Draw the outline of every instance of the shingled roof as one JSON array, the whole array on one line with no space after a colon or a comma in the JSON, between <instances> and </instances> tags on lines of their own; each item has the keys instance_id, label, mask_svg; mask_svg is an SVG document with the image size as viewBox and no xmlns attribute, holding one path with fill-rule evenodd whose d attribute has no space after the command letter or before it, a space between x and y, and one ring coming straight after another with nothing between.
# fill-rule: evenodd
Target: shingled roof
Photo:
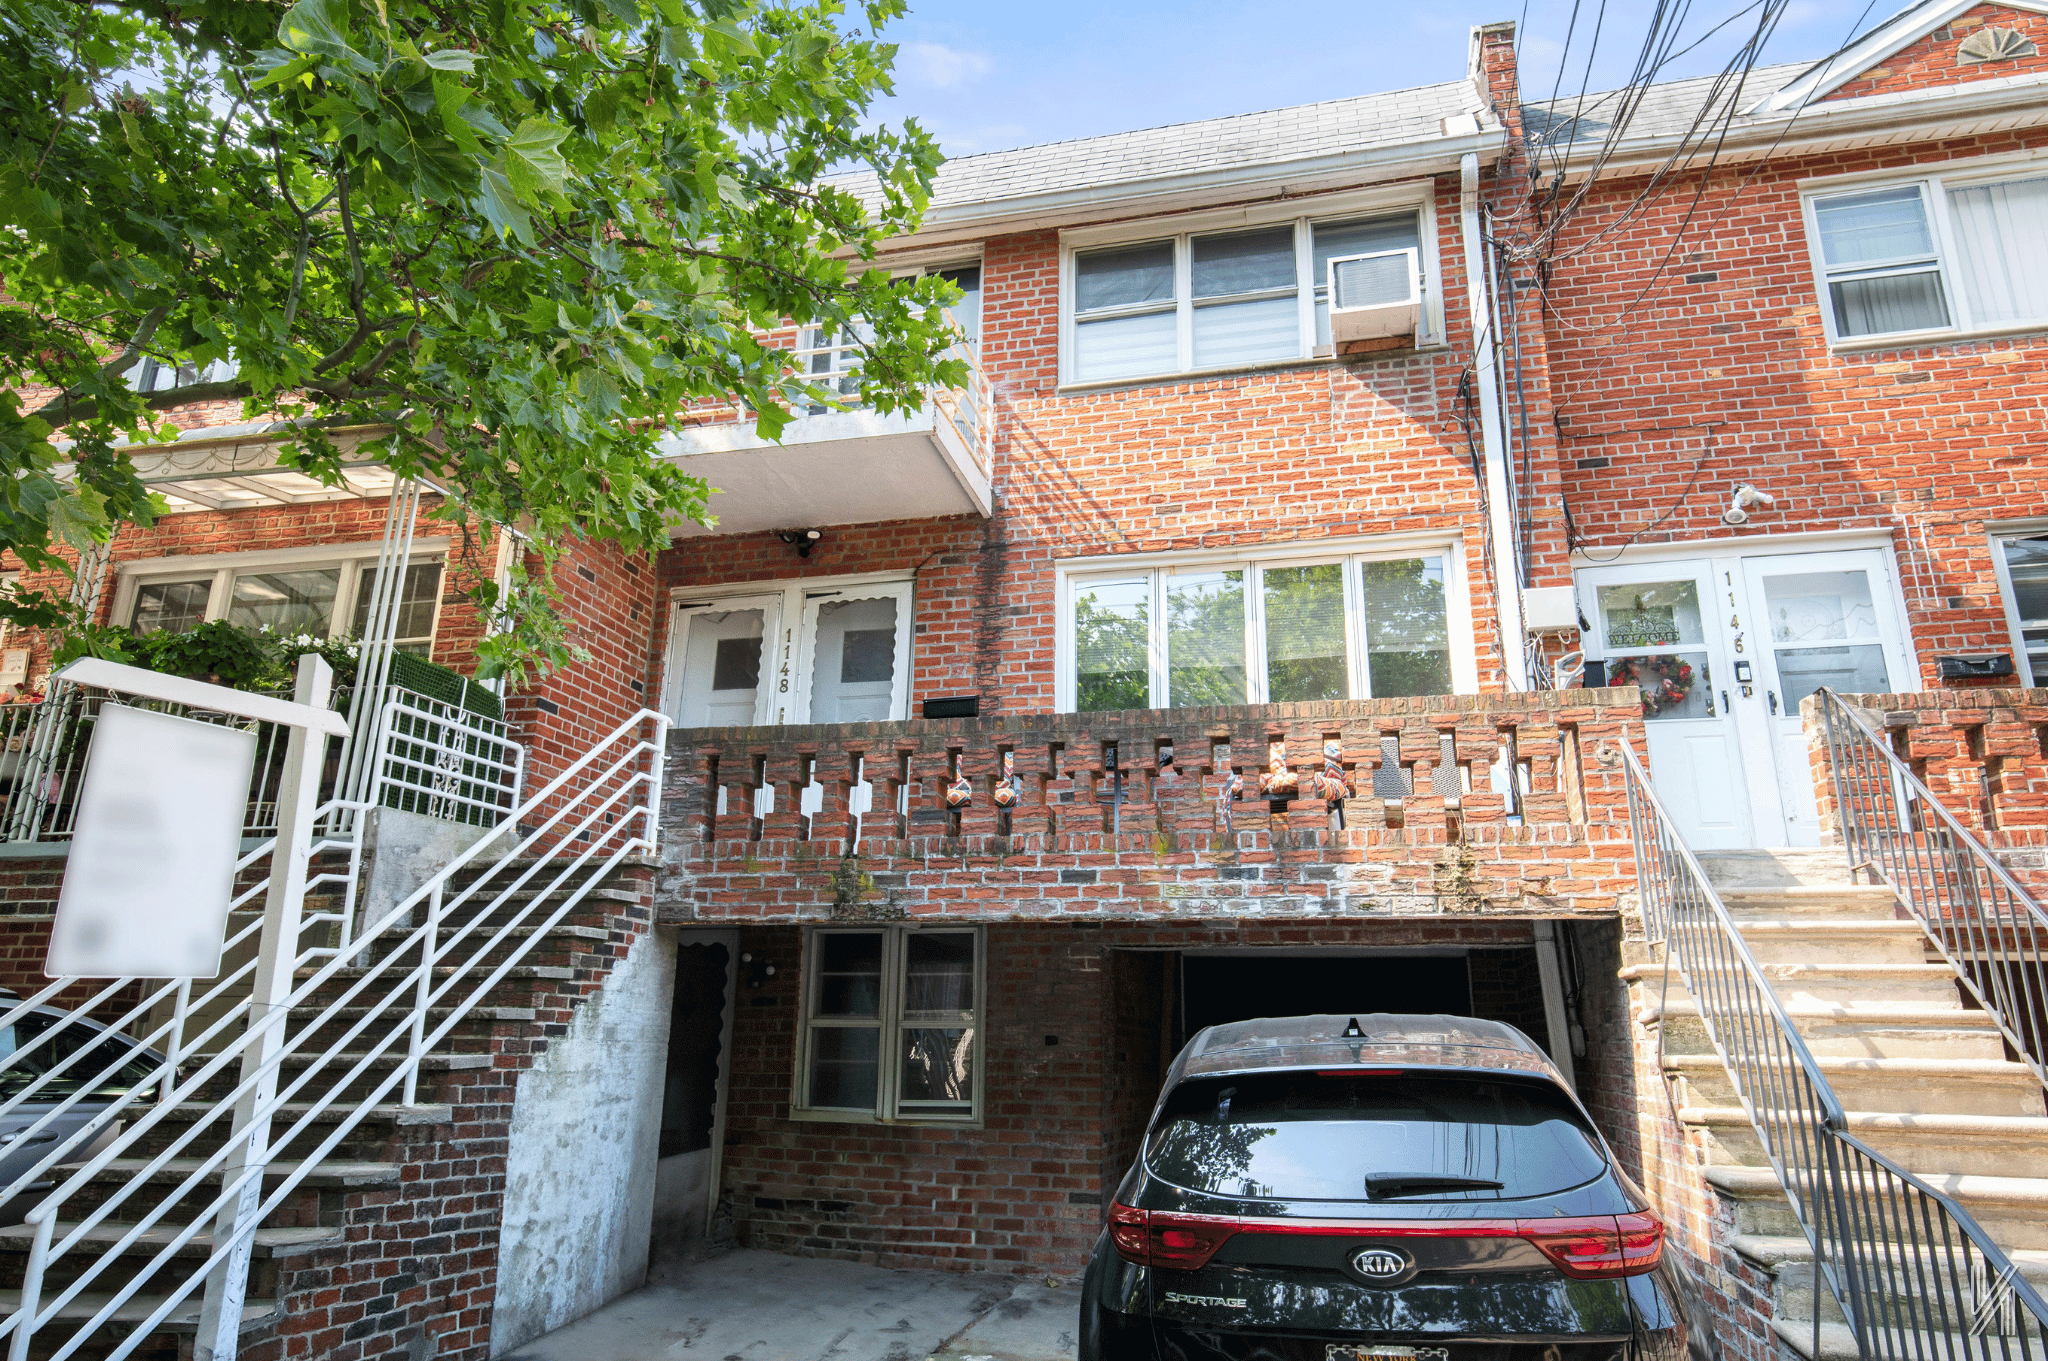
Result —
<instances>
[{"instance_id":1,"label":"shingled roof","mask_svg":"<svg viewBox=\"0 0 2048 1361\"><path fill-rule=\"evenodd\" d=\"M947 161L938 172L930 208L931 215L990 208L1049 194L1085 190L1105 199L1153 185L1265 167L1281 172L1291 165L1308 165L1342 156L1436 142L1454 134L1445 121L1480 113L1484 126L1495 126L1471 80L1459 81L960 157ZM864 173L835 178L835 182L870 199L876 194L874 176Z\"/></svg>"}]
</instances>

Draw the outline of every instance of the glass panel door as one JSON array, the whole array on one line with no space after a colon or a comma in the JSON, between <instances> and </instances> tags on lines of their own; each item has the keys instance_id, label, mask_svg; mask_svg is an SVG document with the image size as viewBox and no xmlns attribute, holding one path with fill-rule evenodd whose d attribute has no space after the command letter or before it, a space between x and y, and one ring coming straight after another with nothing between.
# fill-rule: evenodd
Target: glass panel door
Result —
<instances>
[{"instance_id":1,"label":"glass panel door","mask_svg":"<svg viewBox=\"0 0 2048 1361\"><path fill-rule=\"evenodd\" d=\"M1886 554L1876 549L1844 552L1747 559L1744 564L1750 606L1760 627L1748 631L1760 644L1762 719L1767 728L1784 823L1785 845L1808 846L1819 844L1816 799L1799 703L1822 686L1844 693L1886 693L1910 673Z\"/></svg>"},{"instance_id":2,"label":"glass panel door","mask_svg":"<svg viewBox=\"0 0 2048 1361\"><path fill-rule=\"evenodd\" d=\"M904 582L865 588L849 588L807 596L804 605L804 655L798 669L807 682L806 723L876 722L908 716L910 585Z\"/></svg>"},{"instance_id":3,"label":"glass panel door","mask_svg":"<svg viewBox=\"0 0 2048 1361\"><path fill-rule=\"evenodd\" d=\"M1587 659L1603 662L1609 686L1636 685L1642 691L1648 762L1654 787L1690 846L1697 850L1738 848L1754 844L1739 738L1726 699L1726 639L1718 624L1709 563L1702 560L1586 570L1579 574L1581 609L1596 624L1587 644Z\"/></svg>"},{"instance_id":4,"label":"glass panel door","mask_svg":"<svg viewBox=\"0 0 2048 1361\"><path fill-rule=\"evenodd\" d=\"M771 672L769 653L779 614L779 596L769 595L680 603L675 617L669 668L673 690L669 712L679 727L750 726L768 721L763 711L764 677Z\"/></svg>"}]
</instances>

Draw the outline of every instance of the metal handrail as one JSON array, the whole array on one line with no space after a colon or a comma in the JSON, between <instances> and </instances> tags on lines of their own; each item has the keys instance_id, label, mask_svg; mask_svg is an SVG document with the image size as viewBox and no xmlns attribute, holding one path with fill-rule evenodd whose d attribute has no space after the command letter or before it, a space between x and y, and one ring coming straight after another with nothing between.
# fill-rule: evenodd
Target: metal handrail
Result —
<instances>
[{"instance_id":1,"label":"metal handrail","mask_svg":"<svg viewBox=\"0 0 2048 1361\"><path fill-rule=\"evenodd\" d=\"M59 1361L88 1346L111 1361L132 1354L197 1292L244 1269L253 1233L378 1105L393 1098L412 1105L421 1063L614 868L656 845L667 717L642 710L509 812L507 833L481 838L340 948L299 950L300 976L275 1013L290 1017L291 1030L252 1014L247 997L226 1008L197 1039L171 1045L128 1089L0 1189L2 1201L53 1175L61 1180L28 1210L30 1250L18 1304L0 1323L11 1361L23 1361L37 1333L56 1326L37 1346ZM190 986L120 978L98 986L96 1003L140 997L123 1020L136 1021L174 1003L182 1025ZM79 1090L104 1088L137 1059L138 1051L116 1044L116 1052ZM57 1049L45 1042L61 1023L0 1059L0 1072ZM85 980L59 979L0 1018L1 1025ZM246 981L246 966L216 982L206 997L218 1000ZM145 1318L116 1316L146 1289L158 1299ZM204 1261L179 1261L180 1253L208 1232L214 1234ZM116 1185L101 1176L122 1157L139 1163ZM83 1324L58 1323L67 1310L90 1312Z\"/></svg>"},{"instance_id":2,"label":"metal handrail","mask_svg":"<svg viewBox=\"0 0 2048 1361\"><path fill-rule=\"evenodd\" d=\"M1992 1017L2008 1043L2045 1085L2048 1077L2048 912L1978 837L1965 827L1840 695L1824 687L1815 692L1829 755L1841 836L1851 870L1865 871L1891 888L1975 1000Z\"/></svg>"},{"instance_id":3,"label":"metal handrail","mask_svg":"<svg viewBox=\"0 0 2048 1361\"><path fill-rule=\"evenodd\" d=\"M1849 1132L1845 1110L1701 866L1657 796L1632 746L1623 743L1624 770L1646 939L1664 946L1665 968L1677 966L1816 1259L1817 1276L1835 1297L1855 1334L1860 1357L1896 1361L2032 1361L2048 1331L2048 1302L2020 1275L2011 1260L1964 1207Z\"/></svg>"}]
</instances>

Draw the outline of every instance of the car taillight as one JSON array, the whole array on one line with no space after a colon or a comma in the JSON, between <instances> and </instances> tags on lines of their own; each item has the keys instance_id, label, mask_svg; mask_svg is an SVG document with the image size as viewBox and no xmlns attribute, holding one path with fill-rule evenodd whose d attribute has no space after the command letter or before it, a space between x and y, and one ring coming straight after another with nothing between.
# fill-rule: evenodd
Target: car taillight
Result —
<instances>
[{"instance_id":1,"label":"car taillight","mask_svg":"<svg viewBox=\"0 0 2048 1361\"><path fill-rule=\"evenodd\" d=\"M1520 1221L1519 1234L1537 1247L1567 1275L1577 1279L1605 1279L1644 1274L1656 1268L1661 1258L1664 1225L1653 1213L1635 1213L1613 1217L1606 1216L1548 1221Z\"/></svg>"},{"instance_id":2,"label":"car taillight","mask_svg":"<svg viewBox=\"0 0 2048 1361\"><path fill-rule=\"evenodd\" d=\"M1222 1244L1241 1229L1238 1221L1160 1211L1150 1211L1114 1204L1109 1217L1111 1241L1120 1256L1135 1264L1193 1271L1207 1264Z\"/></svg>"}]
</instances>

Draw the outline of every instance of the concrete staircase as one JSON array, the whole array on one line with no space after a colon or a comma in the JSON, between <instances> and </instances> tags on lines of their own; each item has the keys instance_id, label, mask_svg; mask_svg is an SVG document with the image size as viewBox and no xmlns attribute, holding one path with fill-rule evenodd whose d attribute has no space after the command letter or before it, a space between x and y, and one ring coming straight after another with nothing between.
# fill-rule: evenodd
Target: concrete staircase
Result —
<instances>
[{"instance_id":1,"label":"concrete staircase","mask_svg":"<svg viewBox=\"0 0 2048 1361\"><path fill-rule=\"evenodd\" d=\"M1986 1013L1968 1008L1951 969L1930 953L1920 925L1904 918L1889 888L1850 883L1839 850L1726 852L1699 856L1743 936L1849 1115L1851 1132L1965 1206L2038 1288L2048 1288L2048 1102L2029 1068L2007 1059L2004 1041ZM1725 1246L1767 1280L1781 1353L1812 1357L1818 1306L1820 1361L1844 1361L1857 1355L1853 1333L1824 1285L1816 1302L1813 1254L1675 967L1667 984L1661 951L1636 946L1640 956L1623 969L1636 1022L1661 1040L1663 1074L1686 1137L1733 1228Z\"/></svg>"}]
</instances>

